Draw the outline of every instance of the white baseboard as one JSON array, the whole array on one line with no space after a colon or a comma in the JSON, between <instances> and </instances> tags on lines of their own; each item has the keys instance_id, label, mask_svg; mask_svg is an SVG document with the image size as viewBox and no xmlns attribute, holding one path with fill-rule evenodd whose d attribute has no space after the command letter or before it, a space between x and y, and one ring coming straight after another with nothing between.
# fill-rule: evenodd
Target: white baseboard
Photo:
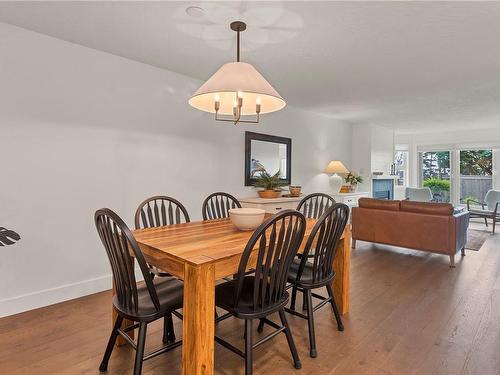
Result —
<instances>
[{"instance_id":1,"label":"white baseboard","mask_svg":"<svg viewBox=\"0 0 500 375\"><path fill-rule=\"evenodd\" d=\"M42 290L1 300L0 301L0 317L3 317L42 307L92 294L111 289L112 281L111 275L106 275L100 277L64 285L49 289Z\"/></svg>"}]
</instances>

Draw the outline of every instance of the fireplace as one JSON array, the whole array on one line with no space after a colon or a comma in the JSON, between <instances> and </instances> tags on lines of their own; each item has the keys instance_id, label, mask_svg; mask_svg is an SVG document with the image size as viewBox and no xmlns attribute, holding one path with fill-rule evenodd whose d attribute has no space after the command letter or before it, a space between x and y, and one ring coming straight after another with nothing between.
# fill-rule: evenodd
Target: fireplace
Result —
<instances>
[{"instance_id":1,"label":"fireplace","mask_svg":"<svg viewBox=\"0 0 500 375\"><path fill-rule=\"evenodd\" d=\"M378 199L383 199L390 200L394 199L394 178L377 178L372 180L372 197Z\"/></svg>"}]
</instances>

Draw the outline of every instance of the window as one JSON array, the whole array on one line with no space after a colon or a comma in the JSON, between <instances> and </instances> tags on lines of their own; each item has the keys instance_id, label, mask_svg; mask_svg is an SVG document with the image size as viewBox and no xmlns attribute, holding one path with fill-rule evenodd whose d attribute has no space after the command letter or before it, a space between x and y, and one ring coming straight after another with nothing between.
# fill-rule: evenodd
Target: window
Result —
<instances>
[{"instance_id":1,"label":"window","mask_svg":"<svg viewBox=\"0 0 500 375\"><path fill-rule=\"evenodd\" d=\"M452 151L427 151L419 153L420 165L420 187L427 187L431 190L434 200L438 202L451 202L453 185L451 179L452 173Z\"/></svg>"}]
</instances>

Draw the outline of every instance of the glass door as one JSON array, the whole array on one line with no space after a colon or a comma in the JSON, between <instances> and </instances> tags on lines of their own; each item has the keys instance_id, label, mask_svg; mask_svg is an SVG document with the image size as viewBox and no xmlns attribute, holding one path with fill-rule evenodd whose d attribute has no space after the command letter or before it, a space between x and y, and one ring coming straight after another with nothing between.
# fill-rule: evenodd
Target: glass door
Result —
<instances>
[{"instance_id":1,"label":"glass door","mask_svg":"<svg viewBox=\"0 0 500 375\"><path fill-rule=\"evenodd\" d=\"M452 202L452 185L451 181L452 175L452 166L451 151L427 151L419 153L419 168L420 170L419 177L421 187L429 187L433 195L434 200L438 202Z\"/></svg>"},{"instance_id":2,"label":"glass door","mask_svg":"<svg viewBox=\"0 0 500 375\"><path fill-rule=\"evenodd\" d=\"M460 195L459 200L461 204L466 204L467 200L471 199L475 201L482 202L483 201L487 191L493 188L493 150L489 149L477 149L475 150L460 150L459 161L460 159Z\"/></svg>"}]
</instances>

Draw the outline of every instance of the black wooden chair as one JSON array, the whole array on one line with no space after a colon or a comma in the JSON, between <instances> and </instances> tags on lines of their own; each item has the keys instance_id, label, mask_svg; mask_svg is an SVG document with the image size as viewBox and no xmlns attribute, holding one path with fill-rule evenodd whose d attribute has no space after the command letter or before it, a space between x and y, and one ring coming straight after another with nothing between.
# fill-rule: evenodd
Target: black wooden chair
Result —
<instances>
[{"instance_id":1,"label":"black wooden chair","mask_svg":"<svg viewBox=\"0 0 500 375\"><path fill-rule=\"evenodd\" d=\"M285 310L292 314L308 320L310 347L310 356L314 358L317 354L315 338L313 312L330 302L336 319L339 331L344 330L341 318L334 296L331 284L335 276L333 264L337 251L338 244L348 221L349 209L347 205L338 203L326 209L313 228L304 248L304 257L293 260L288 275L288 281L293 287L292 291L291 306ZM307 315L295 311L295 302L297 290L301 291L306 302ZM312 292L314 289L326 287L328 294L327 298ZM315 250L312 262L306 258L313 245ZM312 297L322 300L317 306L313 306Z\"/></svg>"},{"instance_id":2,"label":"black wooden chair","mask_svg":"<svg viewBox=\"0 0 500 375\"><path fill-rule=\"evenodd\" d=\"M252 375L252 351L256 348L281 332L285 333L294 362L295 369L301 368L301 364L286 317L284 310L289 298L286 288L286 278L291 263L295 257L303 238L305 230L305 217L300 213L293 210L285 210L271 217L258 227L248 242L241 257L238 272L235 279L216 286L216 305L230 313L216 319L220 321L230 316L245 320L245 352L240 350L231 344L216 336L214 340L245 359L245 375ZM252 323L256 318L276 329L271 333L253 344L252 337ZM244 272L250 267L249 262L252 253L256 253L257 257L254 274L248 275ZM281 326L267 318L271 314L279 312Z\"/></svg>"},{"instance_id":3,"label":"black wooden chair","mask_svg":"<svg viewBox=\"0 0 500 375\"><path fill-rule=\"evenodd\" d=\"M155 196L142 201L135 212L135 223L136 229L157 227L190 222L190 217L185 207L176 199L166 196Z\"/></svg>"},{"instance_id":4,"label":"black wooden chair","mask_svg":"<svg viewBox=\"0 0 500 375\"><path fill-rule=\"evenodd\" d=\"M240 208L242 207L239 201L235 197L228 193L222 192L216 192L209 195L204 201L202 205L202 214L203 220L208 220L221 219L229 217L229 210L233 208ZM224 280L233 280L229 277L225 277Z\"/></svg>"},{"instance_id":5,"label":"black wooden chair","mask_svg":"<svg viewBox=\"0 0 500 375\"><path fill-rule=\"evenodd\" d=\"M143 254L129 229L119 216L109 209L100 209L95 214L95 221L96 227L109 259L113 275L116 294L113 299L113 307L118 314L101 363L99 368L101 372L107 371L108 362L113 350L118 335L120 335L136 350L134 370L134 375L141 374L143 361L154 357L181 345L181 341L173 342L151 353L144 355L146 333L148 324L154 321L174 312L183 306L183 283L175 278L158 278L153 280ZM144 285L138 286L135 279L133 258L131 252L140 268L144 281ZM139 329L137 343L126 333L137 328ZM137 323L122 330L121 326L124 319L130 320Z\"/></svg>"},{"instance_id":6,"label":"black wooden chair","mask_svg":"<svg viewBox=\"0 0 500 375\"><path fill-rule=\"evenodd\" d=\"M202 214L203 220L209 220L225 218L229 217L229 210L232 208L241 208L241 204L235 197L230 194L223 192L216 192L209 195L204 201L202 205Z\"/></svg>"},{"instance_id":7,"label":"black wooden chair","mask_svg":"<svg viewBox=\"0 0 500 375\"><path fill-rule=\"evenodd\" d=\"M335 199L330 196L330 195L322 193L313 193L304 197L299 203L297 207L297 211L303 213L306 218L311 218L318 219L325 211L329 207L336 203Z\"/></svg>"},{"instance_id":8,"label":"black wooden chair","mask_svg":"<svg viewBox=\"0 0 500 375\"><path fill-rule=\"evenodd\" d=\"M140 203L135 214L135 229L150 228L178 224L190 222L190 217L184 205L174 198L166 196L153 196ZM165 317L164 326L163 343L175 342L175 334L173 330L173 321L172 314L168 313ZM170 273L164 272L153 266L148 264L149 269L152 277L173 277Z\"/></svg>"}]
</instances>

